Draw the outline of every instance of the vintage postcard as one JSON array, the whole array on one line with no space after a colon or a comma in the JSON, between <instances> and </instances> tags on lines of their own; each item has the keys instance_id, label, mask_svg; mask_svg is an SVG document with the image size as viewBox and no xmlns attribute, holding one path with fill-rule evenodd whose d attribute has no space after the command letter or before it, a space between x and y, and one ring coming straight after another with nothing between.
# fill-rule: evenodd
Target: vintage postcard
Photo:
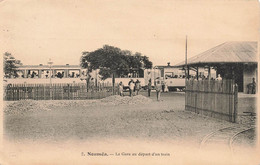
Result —
<instances>
[{"instance_id":1,"label":"vintage postcard","mask_svg":"<svg viewBox=\"0 0 260 165\"><path fill-rule=\"evenodd\" d=\"M258 140L259 134L258 92L259 28L259 2L255 0L145 0L41 0L0 0L0 52L3 57L1 63L1 114L1 132L0 165L20 165L87 164L207 164L251 164L260 165Z\"/></svg>"}]
</instances>

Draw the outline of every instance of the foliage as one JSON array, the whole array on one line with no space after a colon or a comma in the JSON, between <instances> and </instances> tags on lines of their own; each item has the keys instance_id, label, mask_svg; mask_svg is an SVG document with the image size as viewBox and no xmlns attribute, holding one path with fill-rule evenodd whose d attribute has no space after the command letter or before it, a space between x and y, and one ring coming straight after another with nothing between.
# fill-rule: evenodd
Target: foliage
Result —
<instances>
[{"instance_id":1,"label":"foliage","mask_svg":"<svg viewBox=\"0 0 260 165\"><path fill-rule=\"evenodd\" d=\"M82 54L81 61L81 65L83 68L87 68L89 73L90 72L96 69L100 69L99 73L102 77L102 79L107 79L105 78L111 77L112 74L122 75L126 75L132 71L133 70L139 71L146 68L152 68L152 63L147 56L142 55L141 53L137 52L133 54L131 51L127 50L122 50L119 48L107 45L104 45L103 48L100 48L92 52L83 52Z\"/></svg>"},{"instance_id":2,"label":"foliage","mask_svg":"<svg viewBox=\"0 0 260 165\"><path fill-rule=\"evenodd\" d=\"M21 60L16 60L12 54L8 52L5 52L4 55L4 62L3 60L4 66L4 77L9 78L13 77L17 77L18 76L17 71L18 66L23 64L19 61Z\"/></svg>"}]
</instances>

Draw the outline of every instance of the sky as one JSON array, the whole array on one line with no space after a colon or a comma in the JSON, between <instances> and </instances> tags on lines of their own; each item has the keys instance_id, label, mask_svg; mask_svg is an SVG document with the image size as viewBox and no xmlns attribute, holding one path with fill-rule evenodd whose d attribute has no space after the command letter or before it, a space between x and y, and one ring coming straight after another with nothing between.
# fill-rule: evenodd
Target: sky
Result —
<instances>
[{"instance_id":1,"label":"sky","mask_svg":"<svg viewBox=\"0 0 260 165\"><path fill-rule=\"evenodd\" d=\"M46 64L51 57L54 65L69 64L78 65L83 51L93 51L101 47L106 44L135 52L139 52L149 57L154 65L166 65L168 61L173 65L185 60L185 40L186 34L188 39L188 58L207 50L224 42L231 41L258 41L259 4L257 0L195 0L191 1L187 0L98 0L21 0L0 0L0 53L10 52L25 65L31 65Z\"/></svg>"}]
</instances>

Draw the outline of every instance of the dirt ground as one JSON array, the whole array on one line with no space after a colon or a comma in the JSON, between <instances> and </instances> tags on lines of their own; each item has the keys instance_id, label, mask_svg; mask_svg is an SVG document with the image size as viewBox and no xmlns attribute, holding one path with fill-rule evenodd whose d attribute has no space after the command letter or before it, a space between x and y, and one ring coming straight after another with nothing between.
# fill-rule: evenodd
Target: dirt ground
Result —
<instances>
[{"instance_id":1,"label":"dirt ground","mask_svg":"<svg viewBox=\"0 0 260 165\"><path fill-rule=\"evenodd\" d=\"M238 135L234 140L233 144L234 148L234 152L236 153L237 152L243 153L245 154L247 150L245 150L245 148L249 149L254 147L256 144L256 129L251 129L247 131L246 131L241 134Z\"/></svg>"},{"instance_id":2,"label":"dirt ground","mask_svg":"<svg viewBox=\"0 0 260 165\"><path fill-rule=\"evenodd\" d=\"M112 96L99 100L69 100L37 101L31 100L8 102L5 103L4 114L4 134L5 146L6 157L9 163L10 160L17 164L21 161L36 164L43 161L48 157L50 162L65 161L64 163L74 164L76 160L82 163L91 162L101 162L105 160L109 165L108 161L99 157L81 159L79 154L83 151L115 153L115 151L122 152L145 152L149 153L156 152L170 153L171 157L160 157L160 159L153 159L157 164L173 162L180 164L199 162L203 159L207 164L213 161L219 162L219 158L225 162L236 160L237 159L230 159L229 151L215 151L207 157L203 156L209 152L200 150L200 143L204 137L212 132L225 127L231 126L235 126L242 123L232 123L209 117L203 116L184 110L184 105L185 101L184 94L180 92L162 93L161 101L156 101L156 97L154 91L149 99L146 92L141 92L140 96L128 97ZM238 136L234 142L234 151L239 154L236 164L241 164L249 158L252 159L251 153L257 153L252 150L256 139L255 132L247 132L247 134ZM152 157L143 158L135 157L137 158L116 157L112 156L108 158L118 161L121 160L126 162L137 161L142 161L144 163ZM252 120L253 119L244 117L244 121ZM31 159L24 160L24 156ZM245 151L245 147L250 148Z\"/></svg>"},{"instance_id":3,"label":"dirt ground","mask_svg":"<svg viewBox=\"0 0 260 165\"><path fill-rule=\"evenodd\" d=\"M108 139L119 138L154 139L158 140L167 139L175 140L181 142L188 140L194 142L198 145L204 136L210 132L234 124L208 117L198 115L191 112L184 111L184 93L163 93L161 97L162 101L156 102L155 93L152 93L151 99L141 96L136 96L132 98L125 96L123 102L117 99L123 99L118 96L114 96L100 100L81 100L49 101L30 101L8 102L8 108L5 109L4 124L4 136L10 140L19 141L28 139L33 140L47 140L55 141L71 139L84 140L94 138L94 139L103 138ZM146 93L141 94L146 95Z\"/></svg>"},{"instance_id":4,"label":"dirt ground","mask_svg":"<svg viewBox=\"0 0 260 165\"><path fill-rule=\"evenodd\" d=\"M73 139L78 140L124 138L162 140L174 140L180 143L189 141L198 147L204 136L212 132L225 127L237 125L236 124L209 117L203 116L184 110L184 106L185 102L184 93L180 92L162 93L161 100L156 102L156 93L154 91L149 99L146 92L141 92L140 95L132 97L126 96L122 97L118 96L112 96L99 100L65 100L43 101L26 100L22 101L6 102L6 107L4 110L4 137L10 141L37 140L54 141L69 140ZM250 116L248 117L242 116L240 120L246 121L255 122L255 117ZM248 142L251 147L252 139Z\"/></svg>"}]
</instances>

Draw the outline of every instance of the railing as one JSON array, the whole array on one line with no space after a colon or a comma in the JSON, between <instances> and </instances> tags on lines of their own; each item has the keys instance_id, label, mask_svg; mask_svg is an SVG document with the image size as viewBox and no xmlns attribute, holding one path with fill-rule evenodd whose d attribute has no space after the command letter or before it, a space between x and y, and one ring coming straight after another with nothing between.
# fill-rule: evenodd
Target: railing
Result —
<instances>
[{"instance_id":1,"label":"railing","mask_svg":"<svg viewBox=\"0 0 260 165\"><path fill-rule=\"evenodd\" d=\"M112 86L107 86L104 84L98 84L97 86L93 85L89 85L88 90L86 83L69 83L64 84L51 84L53 85L47 84L9 84L4 87L4 100L9 101L33 99L34 100L64 100L68 99L72 100L83 99L98 99L106 97L114 94L118 94L118 89L116 84L116 86L114 90L113 90Z\"/></svg>"},{"instance_id":2,"label":"railing","mask_svg":"<svg viewBox=\"0 0 260 165\"><path fill-rule=\"evenodd\" d=\"M223 80L219 81L215 80L202 80L198 81L194 80L186 81L185 106L185 109L188 110L205 115L225 120L232 122L236 122L237 116L237 102L238 98L237 93L237 86L235 85L233 80Z\"/></svg>"}]
</instances>

